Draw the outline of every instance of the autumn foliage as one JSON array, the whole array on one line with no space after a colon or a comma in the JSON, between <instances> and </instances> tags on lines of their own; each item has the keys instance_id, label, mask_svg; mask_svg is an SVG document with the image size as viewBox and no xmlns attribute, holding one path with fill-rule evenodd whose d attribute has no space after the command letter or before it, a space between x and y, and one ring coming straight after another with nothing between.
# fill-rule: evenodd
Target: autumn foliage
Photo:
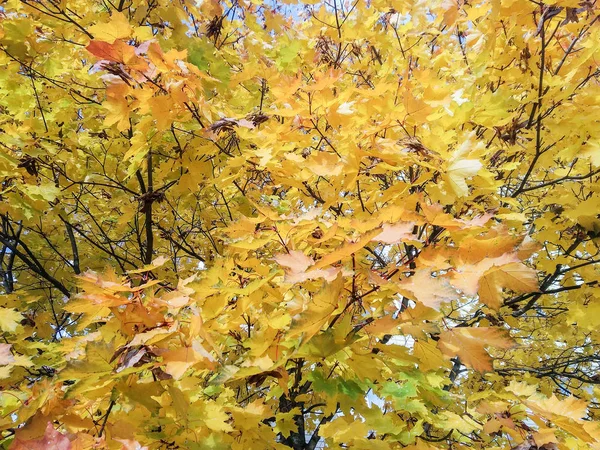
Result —
<instances>
[{"instance_id":1,"label":"autumn foliage","mask_svg":"<svg viewBox=\"0 0 600 450\"><path fill-rule=\"evenodd\" d=\"M1 446L12 450L157 449L486 449L543 450L600 449L600 297L598 292L600 225L600 24L595 0L558 0L554 3L524 0L331 0L321 1L213 0L4 0L0 5L0 418Z\"/></svg>"}]
</instances>

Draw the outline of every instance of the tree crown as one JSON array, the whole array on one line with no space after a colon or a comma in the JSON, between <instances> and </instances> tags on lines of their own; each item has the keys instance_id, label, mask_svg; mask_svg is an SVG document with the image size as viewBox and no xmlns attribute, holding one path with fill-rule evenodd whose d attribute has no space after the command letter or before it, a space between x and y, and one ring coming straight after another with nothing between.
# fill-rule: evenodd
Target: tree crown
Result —
<instances>
[{"instance_id":1,"label":"tree crown","mask_svg":"<svg viewBox=\"0 0 600 450\"><path fill-rule=\"evenodd\" d=\"M598 423L598 268L600 151L596 121L599 70L597 8L593 1L562 0L556 4L519 0L392 2L384 0L314 2L111 0L7 0L0 11L0 228L2 291L0 298L0 427L3 445L15 449L314 449L319 447L369 449L550 449L600 448Z\"/></svg>"}]
</instances>

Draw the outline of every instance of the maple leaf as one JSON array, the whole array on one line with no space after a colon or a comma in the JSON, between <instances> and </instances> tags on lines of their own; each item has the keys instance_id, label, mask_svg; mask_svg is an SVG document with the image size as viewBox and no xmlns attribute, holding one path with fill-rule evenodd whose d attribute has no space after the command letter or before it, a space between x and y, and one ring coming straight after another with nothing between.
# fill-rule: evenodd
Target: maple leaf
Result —
<instances>
[{"instance_id":1,"label":"maple leaf","mask_svg":"<svg viewBox=\"0 0 600 450\"><path fill-rule=\"evenodd\" d=\"M305 272L310 266L314 264L314 260L303 253L303 252L295 250L291 250L286 254L281 254L275 255L274 259L281 265L285 267L289 268L292 273L296 273Z\"/></svg>"},{"instance_id":2,"label":"maple leaf","mask_svg":"<svg viewBox=\"0 0 600 450\"><path fill-rule=\"evenodd\" d=\"M458 295L456 291L452 286L447 278L441 275L435 276L428 270L419 270L414 275L403 280L398 284L401 288L409 292L409 296L413 297L420 302L429 307L436 309L440 308L441 303L451 301L457 299Z\"/></svg>"},{"instance_id":3,"label":"maple leaf","mask_svg":"<svg viewBox=\"0 0 600 450\"><path fill-rule=\"evenodd\" d=\"M523 293L534 292L538 290L537 272L521 263L517 253L510 252L497 257L485 258L474 264L466 263L460 264L452 274L452 284L466 294L472 296L479 294L480 300L497 311L502 305L502 289L508 289L517 293ZM467 253L469 259L473 258L472 253ZM463 256L465 251L461 249Z\"/></svg>"},{"instance_id":4,"label":"maple leaf","mask_svg":"<svg viewBox=\"0 0 600 450\"><path fill-rule=\"evenodd\" d=\"M99 40L97 41L91 41L89 45L85 48L93 55L105 60L124 63L128 59L134 56L134 48L118 40L117 43L111 43Z\"/></svg>"},{"instance_id":5,"label":"maple leaf","mask_svg":"<svg viewBox=\"0 0 600 450\"><path fill-rule=\"evenodd\" d=\"M512 392L517 395L531 396L537 391L537 387L526 382L522 381L512 380L506 388L506 390Z\"/></svg>"},{"instance_id":6,"label":"maple leaf","mask_svg":"<svg viewBox=\"0 0 600 450\"><path fill-rule=\"evenodd\" d=\"M501 289L509 289L514 292L519 293L527 293L537 291L539 287L536 271L519 262L514 262L508 264L490 268L479 281L480 287L478 291L481 301L496 310L500 308L502 302Z\"/></svg>"},{"instance_id":7,"label":"maple leaf","mask_svg":"<svg viewBox=\"0 0 600 450\"><path fill-rule=\"evenodd\" d=\"M337 249L333 252L323 257L312 266L315 269L319 269L345 258L362 249L371 241L374 236L379 234L380 230L376 229L366 233L354 242L351 242Z\"/></svg>"},{"instance_id":8,"label":"maple leaf","mask_svg":"<svg viewBox=\"0 0 600 450\"><path fill-rule=\"evenodd\" d=\"M152 261L151 264L145 266L139 269L136 269L127 271L127 273L131 274L142 273L150 271L162 266L168 261L168 258L164 256L159 256Z\"/></svg>"},{"instance_id":9,"label":"maple leaf","mask_svg":"<svg viewBox=\"0 0 600 450\"><path fill-rule=\"evenodd\" d=\"M2 307L0 307L0 330L7 332L14 332L23 319L22 314L15 310Z\"/></svg>"},{"instance_id":10,"label":"maple leaf","mask_svg":"<svg viewBox=\"0 0 600 450\"><path fill-rule=\"evenodd\" d=\"M292 323L289 334L291 336L302 336L303 341L307 341L318 332L331 317L331 315L338 307L338 300L339 294L343 286L343 278L339 275L333 282L327 284L318 294L305 311L298 315Z\"/></svg>"},{"instance_id":11,"label":"maple leaf","mask_svg":"<svg viewBox=\"0 0 600 450\"><path fill-rule=\"evenodd\" d=\"M298 411L289 411L291 412L281 413L277 414L276 430L281 433L285 437L289 437L291 433L295 433L298 432L298 426L295 422L294 417L297 415Z\"/></svg>"},{"instance_id":12,"label":"maple leaf","mask_svg":"<svg viewBox=\"0 0 600 450\"><path fill-rule=\"evenodd\" d=\"M499 328L488 327L466 328L455 328L441 333L438 343L438 347L446 357L458 356L462 363L480 372L487 372L493 370L492 359L485 349L488 346L506 349L513 347L515 343L510 337L507 331Z\"/></svg>"},{"instance_id":13,"label":"maple leaf","mask_svg":"<svg viewBox=\"0 0 600 450\"><path fill-rule=\"evenodd\" d=\"M353 114L355 112L352 108L355 102L353 101L351 102L345 102L341 104L340 105L337 109L336 111L338 114L347 115Z\"/></svg>"},{"instance_id":14,"label":"maple leaf","mask_svg":"<svg viewBox=\"0 0 600 450\"><path fill-rule=\"evenodd\" d=\"M104 41L110 44L114 43L115 40L129 37L132 31L132 28L126 16L121 11L117 11L112 13L110 22L106 23L99 23L89 28L89 30L94 36L96 40Z\"/></svg>"},{"instance_id":15,"label":"maple leaf","mask_svg":"<svg viewBox=\"0 0 600 450\"><path fill-rule=\"evenodd\" d=\"M538 395L538 396L531 398L526 402L528 406L546 415L557 415L569 418L575 420L575 421L583 419L588 413L588 404L585 400L572 397L568 397L562 400L561 400L554 395L546 398Z\"/></svg>"},{"instance_id":16,"label":"maple leaf","mask_svg":"<svg viewBox=\"0 0 600 450\"><path fill-rule=\"evenodd\" d=\"M459 196L463 196L467 195L469 191L466 179L475 176L483 166L479 160L469 159L471 160L455 160L447 168L446 173L451 189Z\"/></svg>"},{"instance_id":17,"label":"maple leaf","mask_svg":"<svg viewBox=\"0 0 600 450\"><path fill-rule=\"evenodd\" d=\"M275 255L275 260L281 265L288 268L286 272L286 281L293 283L297 283L314 279L323 278L328 281L331 281L335 280L340 272L340 270L335 268L320 269L306 270L310 267L315 264L314 260L303 253L292 249L289 253Z\"/></svg>"},{"instance_id":18,"label":"maple leaf","mask_svg":"<svg viewBox=\"0 0 600 450\"><path fill-rule=\"evenodd\" d=\"M86 48L90 53L102 60L123 64L135 70L144 71L148 69L147 63L141 58L136 55L135 47L129 45L121 40L116 40L112 43L99 40L93 40Z\"/></svg>"},{"instance_id":19,"label":"maple leaf","mask_svg":"<svg viewBox=\"0 0 600 450\"><path fill-rule=\"evenodd\" d=\"M16 439L13 442L10 448L13 450L72 450L72 445L69 438L55 429L51 422L48 422L43 436L39 439L21 440L18 435Z\"/></svg>"},{"instance_id":20,"label":"maple leaf","mask_svg":"<svg viewBox=\"0 0 600 450\"><path fill-rule=\"evenodd\" d=\"M334 176L342 173L342 167L338 156L334 154L326 152L317 152L309 157L305 163L307 168L316 175L323 176Z\"/></svg>"},{"instance_id":21,"label":"maple leaf","mask_svg":"<svg viewBox=\"0 0 600 450\"><path fill-rule=\"evenodd\" d=\"M468 295L476 295L480 288L481 278L493 268L507 265L507 264L519 261L515 254L507 254L494 258L486 258L475 264L460 264L457 269L452 274L452 284L463 292ZM499 305L497 303L495 310ZM489 304L487 306L493 306Z\"/></svg>"},{"instance_id":22,"label":"maple leaf","mask_svg":"<svg viewBox=\"0 0 600 450\"><path fill-rule=\"evenodd\" d=\"M148 450L148 446L143 446L137 441L129 439L114 439L122 444L122 446L121 450Z\"/></svg>"},{"instance_id":23,"label":"maple leaf","mask_svg":"<svg viewBox=\"0 0 600 450\"><path fill-rule=\"evenodd\" d=\"M187 370L196 364L201 363L209 367L214 367L216 359L207 351L199 340L195 339L189 347L182 347L171 350L162 350L158 352L162 358L165 365L165 371L175 379L180 379Z\"/></svg>"},{"instance_id":24,"label":"maple leaf","mask_svg":"<svg viewBox=\"0 0 600 450\"><path fill-rule=\"evenodd\" d=\"M414 229L415 224L410 222L404 223L401 222L393 224L382 224L382 232L376 236L371 240L375 241L379 241L388 244L394 244L402 242L404 240L408 240L413 239L416 237L412 234Z\"/></svg>"},{"instance_id":25,"label":"maple leaf","mask_svg":"<svg viewBox=\"0 0 600 450\"><path fill-rule=\"evenodd\" d=\"M12 345L10 344L6 344L2 343L1 345L0 343L0 365L8 365L14 362L15 360L11 350Z\"/></svg>"}]
</instances>

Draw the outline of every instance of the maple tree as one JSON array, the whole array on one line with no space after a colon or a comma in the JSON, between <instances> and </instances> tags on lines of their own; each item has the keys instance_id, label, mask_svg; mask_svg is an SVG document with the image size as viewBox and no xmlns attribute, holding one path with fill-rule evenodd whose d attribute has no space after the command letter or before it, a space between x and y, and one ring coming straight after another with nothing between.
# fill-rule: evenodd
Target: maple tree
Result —
<instances>
[{"instance_id":1,"label":"maple tree","mask_svg":"<svg viewBox=\"0 0 600 450\"><path fill-rule=\"evenodd\" d=\"M10 449L313 449L317 448L414 449L600 449L600 367L599 348L600 128L595 125L600 87L598 6L591 0L560 0L554 3L520 0L345 1L181 0L4 0L0 9L0 228L2 292L0 299L0 443Z\"/></svg>"}]
</instances>

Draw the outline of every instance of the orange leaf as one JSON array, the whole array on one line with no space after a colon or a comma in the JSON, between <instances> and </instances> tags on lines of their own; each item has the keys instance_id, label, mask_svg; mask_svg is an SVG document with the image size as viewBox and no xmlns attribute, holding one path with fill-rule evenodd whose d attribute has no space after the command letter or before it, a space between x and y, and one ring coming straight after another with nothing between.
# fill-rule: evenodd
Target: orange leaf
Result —
<instances>
[{"instance_id":1,"label":"orange leaf","mask_svg":"<svg viewBox=\"0 0 600 450\"><path fill-rule=\"evenodd\" d=\"M113 44L107 42L93 40L86 48L90 53L102 60L121 63L126 65L133 69L142 71L147 69L148 67L146 62L135 54L135 48L120 40L116 40Z\"/></svg>"},{"instance_id":2,"label":"orange leaf","mask_svg":"<svg viewBox=\"0 0 600 450\"><path fill-rule=\"evenodd\" d=\"M504 329L491 327L465 328L461 327L442 332L438 343L438 347L446 357L453 357L458 356L462 363L480 372L486 372L493 370L492 359L485 349L485 347L490 346L507 349L512 347L516 344Z\"/></svg>"},{"instance_id":3,"label":"orange leaf","mask_svg":"<svg viewBox=\"0 0 600 450\"><path fill-rule=\"evenodd\" d=\"M519 293L525 293L537 291L539 287L536 271L519 262L514 262L498 267L493 267L488 270L480 280L479 295L481 301L496 310L500 308L502 301L502 289L509 289L514 292Z\"/></svg>"}]
</instances>

